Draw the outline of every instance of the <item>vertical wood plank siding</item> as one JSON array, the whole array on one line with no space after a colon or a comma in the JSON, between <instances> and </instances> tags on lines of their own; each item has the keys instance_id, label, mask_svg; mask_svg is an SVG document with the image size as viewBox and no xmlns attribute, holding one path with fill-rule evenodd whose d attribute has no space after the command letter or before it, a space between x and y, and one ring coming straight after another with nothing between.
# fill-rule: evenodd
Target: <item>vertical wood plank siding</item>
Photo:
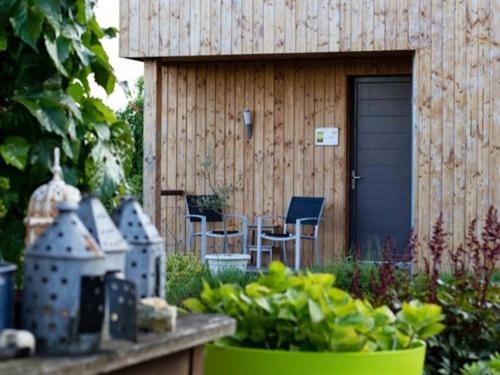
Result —
<instances>
[{"instance_id":1,"label":"vertical wood plank siding","mask_svg":"<svg viewBox=\"0 0 500 375\"><path fill-rule=\"evenodd\" d=\"M351 75L375 74L380 71L386 74L411 74L410 57L396 57L387 62L385 58L359 58L324 60L285 61L164 63L162 67L162 106L167 123L155 139L166 139L161 144L162 163L159 170L163 189L185 189L188 193L201 194L208 191L200 164L206 153L214 155L216 164L215 178L220 183L232 184L235 189L230 201L235 211L246 213L252 223L257 214L282 215L292 195L324 196L326 200L325 217L321 231L322 259L329 260L343 255L346 249L346 223L348 191L346 187L347 149L347 77ZM169 230L177 232L178 251L183 251L185 227L183 218L184 210L181 198L177 205L159 205L157 209L164 210ZM340 147L314 147L314 126L336 125L340 130ZM243 108L251 108L254 130L252 138L248 139L243 130L242 113ZM312 248L306 247L304 262L312 265Z\"/></svg>"},{"instance_id":2,"label":"vertical wood plank siding","mask_svg":"<svg viewBox=\"0 0 500 375\"><path fill-rule=\"evenodd\" d=\"M441 211L455 245L463 243L468 221L484 214L490 205L500 206L500 0L181 0L120 0L120 56L139 59L160 58L164 64L174 60L187 62L202 58L264 56L268 59L285 52L291 60L295 54L333 53L338 52L413 51L415 157L413 164L415 178L413 219L422 242L429 240L431 225ZM325 242L334 243L335 253L345 246L346 171L336 166L346 165L347 149L344 138L339 147L318 157L308 138L313 126L312 117L324 118L327 123L346 124L345 75L359 73L346 61L337 60L334 67L311 71L304 62L264 63L244 63L234 67L234 77L226 77L226 65L196 65L196 81L190 81L182 64L164 65L161 83L162 98L169 101L161 106L146 97L152 111L159 111L161 127L155 123L155 115L147 114L145 134L149 134L162 145L161 170L146 170L145 192L157 191L150 184L158 180L172 188L182 188L193 182L185 174L175 181L170 178L180 173L171 169L193 160L184 145L193 133L191 119L195 117L197 158L213 144L216 150L224 145L223 135L256 158L238 159L238 148L227 152L231 160L224 160L222 173L235 180L242 169L252 183L245 183L240 197L234 199L251 215L271 209L271 192L274 210L286 206L286 201L275 202L277 193L287 197L291 194L318 193L320 188L310 181L312 171L308 163L322 164L321 185L335 208L328 207L326 213L332 218L324 225ZM242 98L237 93L240 89L246 106L266 109L253 115L257 123L265 124L266 128L256 126L254 137L250 142L222 126L237 125ZM360 62L360 69L367 74L386 74L393 71L393 57L387 57L374 64ZM183 95L190 95L196 82L196 108L190 115L177 113L190 107ZM146 71L146 95L157 95L152 78L157 76ZM232 103L227 107L225 94L218 91L231 84ZM262 165L272 157L280 160L270 173ZM150 153L145 155L146 161L161 156L154 154L152 140L147 139ZM146 200L147 208L159 210L160 206L150 195ZM202 148L198 126L204 126L207 136ZM273 179L284 187L268 187L266 181L272 174ZM184 87L182 92L171 86L170 80ZM158 127L168 134L153 134ZM203 91L204 98L198 99L198 91ZM267 87L272 77L275 87ZM195 181L201 180L197 169Z\"/></svg>"}]
</instances>

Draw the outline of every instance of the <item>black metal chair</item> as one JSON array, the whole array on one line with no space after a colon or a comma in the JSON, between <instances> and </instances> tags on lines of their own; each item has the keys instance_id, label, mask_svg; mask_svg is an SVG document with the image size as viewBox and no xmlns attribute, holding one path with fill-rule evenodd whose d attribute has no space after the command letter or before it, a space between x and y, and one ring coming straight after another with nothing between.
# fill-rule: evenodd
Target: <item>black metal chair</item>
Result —
<instances>
[{"instance_id":1,"label":"black metal chair","mask_svg":"<svg viewBox=\"0 0 500 375\"><path fill-rule=\"evenodd\" d=\"M257 219L257 258L256 265L257 269L261 269L262 253L262 241L265 240L281 242L283 249L284 258L286 263L286 241L295 241L295 270L300 270L301 248L301 240L314 240L314 246L315 263L318 264L320 256L319 251L319 227L321 218L323 213L324 201L324 197L299 197L295 196L291 198L286 216L259 216ZM283 222L283 233L272 233L264 231L262 229L266 220L271 220L275 218L280 218ZM314 226L314 230L313 235L306 235L302 234L302 229L303 225ZM289 225L295 225L294 232L287 231Z\"/></svg>"},{"instance_id":2,"label":"black metal chair","mask_svg":"<svg viewBox=\"0 0 500 375\"><path fill-rule=\"evenodd\" d=\"M203 208L200 204L200 200L211 196L207 195L186 195L186 203L187 211L186 220L188 235L188 242L187 247L191 250L195 237L201 237L201 261L204 262L207 251L207 238L233 238L242 237L242 249L244 254L247 254L247 246L248 224L247 217L241 214L229 214L223 215L227 218L237 218L241 223L241 230L216 230L208 230L207 223L223 223L223 217L220 213L213 209ZM195 223L200 223L200 231L195 231Z\"/></svg>"}]
</instances>

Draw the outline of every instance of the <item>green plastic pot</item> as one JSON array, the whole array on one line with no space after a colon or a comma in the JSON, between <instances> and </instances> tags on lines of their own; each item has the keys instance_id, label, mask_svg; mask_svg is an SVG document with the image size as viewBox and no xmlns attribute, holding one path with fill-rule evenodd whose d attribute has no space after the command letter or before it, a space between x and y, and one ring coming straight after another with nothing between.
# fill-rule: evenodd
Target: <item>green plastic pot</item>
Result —
<instances>
[{"instance_id":1,"label":"green plastic pot","mask_svg":"<svg viewBox=\"0 0 500 375\"><path fill-rule=\"evenodd\" d=\"M207 345L205 359L205 375L277 375L281 374L292 375L319 375L323 374L334 375L421 375L423 370L426 349L424 343L421 346L407 350L364 353L357 352L351 353L307 352L288 351L257 349L228 346L220 347L212 345Z\"/></svg>"}]
</instances>

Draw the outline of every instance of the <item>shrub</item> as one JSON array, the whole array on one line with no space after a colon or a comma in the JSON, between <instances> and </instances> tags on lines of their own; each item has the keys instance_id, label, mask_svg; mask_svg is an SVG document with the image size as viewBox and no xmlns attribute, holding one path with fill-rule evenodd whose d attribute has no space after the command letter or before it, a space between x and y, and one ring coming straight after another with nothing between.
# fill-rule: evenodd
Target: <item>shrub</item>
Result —
<instances>
[{"instance_id":1,"label":"shrub","mask_svg":"<svg viewBox=\"0 0 500 375\"><path fill-rule=\"evenodd\" d=\"M489 360L483 361L478 361L471 364L466 365L462 368L461 373L463 375L500 375L500 354L496 353L490 356Z\"/></svg>"},{"instance_id":2,"label":"shrub","mask_svg":"<svg viewBox=\"0 0 500 375\"><path fill-rule=\"evenodd\" d=\"M201 263L197 257L191 254L186 255L180 254L171 254L167 260L167 271L166 294L167 301L171 304L179 306L182 301L190 297L198 297L202 290L204 280L213 287L216 287L223 283L233 283L243 286L254 280L258 276L234 269L225 270L213 276L207 267Z\"/></svg>"},{"instance_id":3,"label":"shrub","mask_svg":"<svg viewBox=\"0 0 500 375\"><path fill-rule=\"evenodd\" d=\"M332 274L318 273L299 273L295 275L281 263L274 262L270 265L268 274L260 276L258 280L243 287L233 284L223 284L215 289L205 282L199 299L191 298L184 302L185 306L193 311L224 313L237 319L237 333L225 341L238 346L288 350L345 352L360 351L373 351L405 349L415 347L423 340L443 331L441 308L433 304L422 304L416 300L404 304L396 316L386 305L375 308L366 300L354 299L347 293L333 286L335 278Z\"/></svg>"}]
</instances>

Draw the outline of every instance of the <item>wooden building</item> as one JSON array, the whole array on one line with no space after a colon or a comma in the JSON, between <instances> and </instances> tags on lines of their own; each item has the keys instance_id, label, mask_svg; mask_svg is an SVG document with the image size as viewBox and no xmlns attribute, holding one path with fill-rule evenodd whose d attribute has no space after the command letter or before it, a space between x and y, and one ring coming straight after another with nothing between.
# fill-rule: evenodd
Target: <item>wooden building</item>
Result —
<instances>
[{"instance_id":1,"label":"wooden building","mask_svg":"<svg viewBox=\"0 0 500 375\"><path fill-rule=\"evenodd\" d=\"M120 55L145 62L144 205L162 227L183 236L182 199L173 204L160 191L170 189L204 194L207 188L200 164L206 153L212 150L217 160L216 179L235 186L232 202L235 211L244 212L252 219L256 214L283 214L291 195L325 196L326 206L322 230L322 260L327 262L345 254L351 240L390 233L398 237L414 225L422 242L428 241L433 225L441 211L454 245L463 243L469 221L484 217L490 205L500 206L500 0L120 0ZM315 145L315 128L337 128L338 144L334 146ZM253 116L253 136L246 137L241 112L248 107Z\"/></svg>"}]
</instances>

